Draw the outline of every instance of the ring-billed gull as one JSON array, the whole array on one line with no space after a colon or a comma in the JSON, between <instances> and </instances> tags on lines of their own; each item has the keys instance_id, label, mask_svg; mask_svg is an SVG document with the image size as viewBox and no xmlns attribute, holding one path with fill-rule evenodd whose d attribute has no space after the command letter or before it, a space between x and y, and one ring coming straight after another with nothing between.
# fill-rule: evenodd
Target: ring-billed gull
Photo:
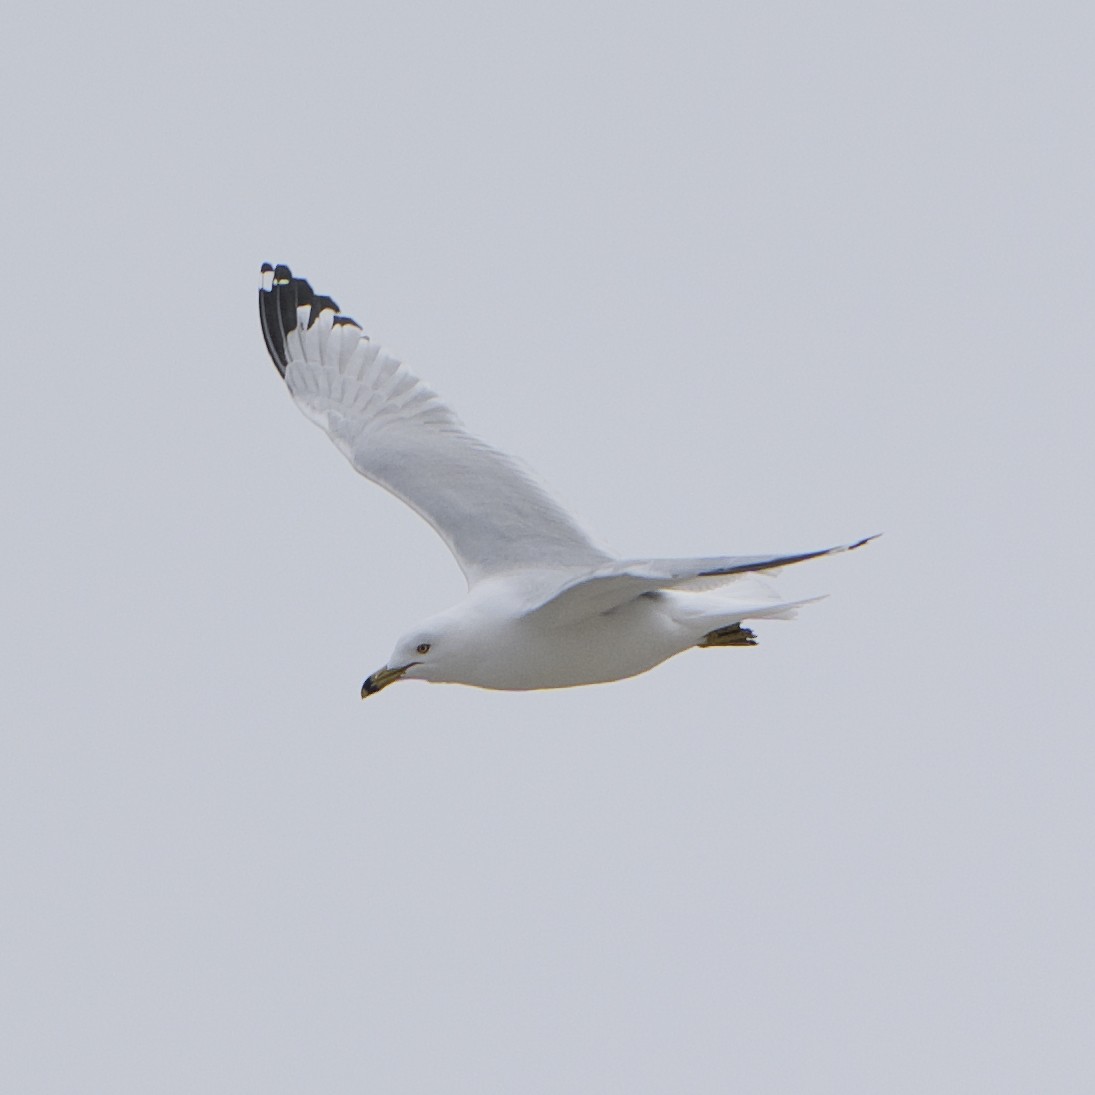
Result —
<instances>
[{"instance_id":1,"label":"ring-billed gull","mask_svg":"<svg viewBox=\"0 0 1095 1095\"><path fill-rule=\"evenodd\" d=\"M465 599L422 623L400 639L386 665L364 680L363 699L400 679L416 679L506 690L558 688L612 681L637 675L692 647L752 646L756 636L741 622L757 618L787 618L806 601L784 602L756 574L793 563L857 548L874 537L822 550L783 555L620 559L598 546L521 464L473 436L433 390L367 337L330 297L319 295L285 266L263 265L259 298L262 329L270 355L302 412L325 430L358 472L389 490L427 520L450 548L469 583Z\"/></svg>"}]
</instances>

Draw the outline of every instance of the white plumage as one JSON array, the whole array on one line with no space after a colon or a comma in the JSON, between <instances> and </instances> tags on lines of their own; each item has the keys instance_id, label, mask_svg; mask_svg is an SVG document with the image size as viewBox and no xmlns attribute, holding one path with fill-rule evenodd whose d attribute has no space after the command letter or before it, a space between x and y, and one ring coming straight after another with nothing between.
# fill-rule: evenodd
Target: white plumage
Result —
<instances>
[{"instance_id":1,"label":"white plumage","mask_svg":"<svg viewBox=\"0 0 1095 1095\"><path fill-rule=\"evenodd\" d=\"M501 689L553 688L607 681L635 675L694 645L753 645L755 637L740 624L745 619L788 617L801 602L782 602L756 572L858 547L867 540L814 552L774 556L722 556L687 559L617 559L593 541L526 468L469 433L456 415L429 386L373 342L327 297L320 296L286 267L265 265L259 311L267 346L298 407L324 430L361 474L386 488L426 519L449 546L469 584L466 599L415 628L398 643L387 666L365 680L363 697L402 677Z\"/></svg>"}]
</instances>

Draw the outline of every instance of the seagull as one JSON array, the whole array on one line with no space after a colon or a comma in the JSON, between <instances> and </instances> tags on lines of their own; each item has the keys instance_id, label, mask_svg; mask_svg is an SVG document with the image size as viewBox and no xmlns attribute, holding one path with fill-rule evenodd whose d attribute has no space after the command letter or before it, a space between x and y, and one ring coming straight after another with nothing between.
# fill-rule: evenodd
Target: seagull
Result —
<instances>
[{"instance_id":1,"label":"seagull","mask_svg":"<svg viewBox=\"0 0 1095 1095\"><path fill-rule=\"evenodd\" d=\"M260 318L267 349L298 408L326 433L359 473L388 490L424 518L444 540L467 580L468 592L460 602L428 619L400 637L386 665L365 678L360 694L364 699L401 680L464 684L485 689L522 691L588 685L634 677L693 647L753 647L757 639L744 620L791 617L808 600L782 601L760 573L802 561L852 550L876 538L795 554L682 558L618 558L596 543L524 465L474 436L435 391L364 334L361 326L284 265L261 266Z\"/></svg>"}]
</instances>

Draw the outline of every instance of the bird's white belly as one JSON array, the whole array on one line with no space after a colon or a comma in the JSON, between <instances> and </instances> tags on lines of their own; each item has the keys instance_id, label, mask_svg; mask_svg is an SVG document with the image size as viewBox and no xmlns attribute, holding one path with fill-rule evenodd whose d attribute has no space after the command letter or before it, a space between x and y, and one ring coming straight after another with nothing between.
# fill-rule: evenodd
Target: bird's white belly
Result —
<instances>
[{"instance_id":1,"label":"bird's white belly","mask_svg":"<svg viewBox=\"0 0 1095 1095\"><path fill-rule=\"evenodd\" d=\"M572 624L547 629L522 620L513 622L503 650L483 660L472 669L473 678L463 683L491 689L520 690L560 688L607 682L640 674L694 644L694 637L671 618L663 598L641 597L610 612Z\"/></svg>"}]
</instances>

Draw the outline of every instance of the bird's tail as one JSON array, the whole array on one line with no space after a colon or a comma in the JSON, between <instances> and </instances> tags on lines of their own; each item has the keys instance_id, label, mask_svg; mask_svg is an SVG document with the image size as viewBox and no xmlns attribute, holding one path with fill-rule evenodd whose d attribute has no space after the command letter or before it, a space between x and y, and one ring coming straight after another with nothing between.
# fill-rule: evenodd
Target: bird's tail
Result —
<instances>
[{"instance_id":1,"label":"bird's tail","mask_svg":"<svg viewBox=\"0 0 1095 1095\"><path fill-rule=\"evenodd\" d=\"M778 619L787 620L795 618L799 607L825 599L823 595L791 602L780 602L737 608L727 612L731 622L724 623L703 635L696 645L700 647L749 646L757 645L758 640L752 630L742 626L742 621L748 619Z\"/></svg>"}]
</instances>

